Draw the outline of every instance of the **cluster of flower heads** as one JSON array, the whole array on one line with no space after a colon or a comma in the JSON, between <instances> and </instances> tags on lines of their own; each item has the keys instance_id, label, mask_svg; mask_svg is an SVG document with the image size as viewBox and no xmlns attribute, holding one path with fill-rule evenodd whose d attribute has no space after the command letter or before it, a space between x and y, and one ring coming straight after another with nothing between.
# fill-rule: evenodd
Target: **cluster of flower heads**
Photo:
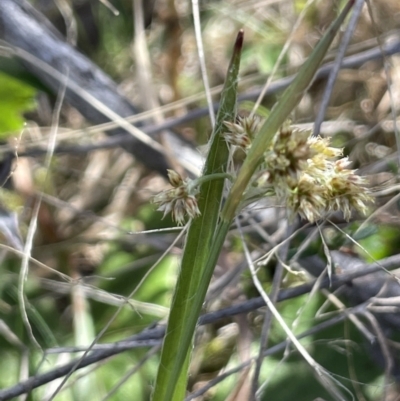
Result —
<instances>
[{"instance_id":1,"label":"cluster of flower heads","mask_svg":"<svg viewBox=\"0 0 400 401\"><path fill-rule=\"evenodd\" d=\"M200 215L200 211L197 204L196 194L197 190L191 187L189 178L184 180L177 172L167 169L169 180L173 188L162 192L154 197L153 202L159 205L158 210L164 212L164 217L169 213L171 213L173 220L179 225L183 225L185 222L185 217L187 214L190 218L194 218Z\"/></svg>"},{"instance_id":2,"label":"cluster of flower heads","mask_svg":"<svg viewBox=\"0 0 400 401\"><path fill-rule=\"evenodd\" d=\"M279 201L284 202L292 215L297 213L302 217L312 222L322 218L332 211L342 211L346 220L350 218L352 208L364 214L367 212L367 204L372 201L364 179L348 168L349 162L347 158L337 158L342 156L342 149L330 147L328 139L310 136L310 131L304 131L291 127L289 123L285 123L274 137L270 149L266 150L262 169L262 173L258 175L255 185L264 186L268 189L273 189ZM238 124L226 124L230 131L226 136L226 141L247 150L250 146L255 133L247 128L256 126L245 119L241 119ZM246 143L245 147L239 143Z\"/></svg>"},{"instance_id":3,"label":"cluster of flower heads","mask_svg":"<svg viewBox=\"0 0 400 401\"><path fill-rule=\"evenodd\" d=\"M338 158L342 156L342 149L330 147L328 139L310 136L310 132L296 129L286 122L274 137L270 148L266 150L260 172L252 186L258 188L257 194L274 192L279 201L285 203L292 215L298 214L311 222L321 219L331 212L336 211L342 211L346 220L350 218L352 208L364 214L367 212L367 204L372 201L364 179L355 173L355 171L347 168L350 164L347 158ZM179 174L172 170L168 170L169 180L173 188L161 193L154 198L154 202L159 205L158 210L164 212L164 216L170 212L174 221L179 225L184 225L186 215L190 218L194 218L200 215L196 197L198 190L189 179L183 179ZM223 134L226 141L230 144L241 148L246 151L251 147L252 141L258 132L261 122L258 118L247 118L239 119L238 123L225 122L228 132Z\"/></svg>"}]
</instances>

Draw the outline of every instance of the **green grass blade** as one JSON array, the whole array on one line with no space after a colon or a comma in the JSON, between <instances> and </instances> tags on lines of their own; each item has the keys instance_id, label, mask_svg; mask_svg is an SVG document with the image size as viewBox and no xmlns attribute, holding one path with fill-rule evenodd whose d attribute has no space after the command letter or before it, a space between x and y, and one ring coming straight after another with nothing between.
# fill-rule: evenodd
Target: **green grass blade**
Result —
<instances>
[{"instance_id":1,"label":"green grass blade","mask_svg":"<svg viewBox=\"0 0 400 401\"><path fill-rule=\"evenodd\" d=\"M213 236L216 230L220 211L224 185L224 180L219 179L205 182L201 185L199 200L200 217L192 221L188 233L181 264L181 268L172 304L158 372L152 401L179 401L183 398L187 380L187 372L193 335L204 298L204 295L198 293L198 288L204 272L212 242ZM210 140L211 144L203 175L208 175L225 172L228 160L229 152L226 142L220 134L225 130L224 121L231 121L235 118L238 76L240 61L240 57L243 41L243 32L240 31L236 40L232 57L223 91L221 97L221 103L213 133ZM209 283L201 283L207 288Z\"/></svg>"}]
</instances>

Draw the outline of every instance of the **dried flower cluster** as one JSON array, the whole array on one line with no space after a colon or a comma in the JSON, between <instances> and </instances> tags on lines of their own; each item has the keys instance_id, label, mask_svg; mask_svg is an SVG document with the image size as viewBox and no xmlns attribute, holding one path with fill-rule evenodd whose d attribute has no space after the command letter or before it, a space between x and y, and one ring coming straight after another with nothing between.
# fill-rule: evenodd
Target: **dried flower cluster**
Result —
<instances>
[{"instance_id":1,"label":"dried flower cluster","mask_svg":"<svg viewBox=\"0 0 400 401\"><path fill-rule=\"evenodd\" d=\"M200 215L200 211L197 204L196 194L194 189L191 189L189 180L184 180L179 174L172 170L168 170L168 174L169 180L173 188L156 195L153 200L159 206L157 210L164 212L164 217L170 212L174 221L179 225L183 225L185 222L185 217L187 214L190 218L194 218Z\"/></svg>"},{"instance_id":2,"label":"dried flower cluster","mask_svg":"<svg viewBox=\"0 0 400 401\"><path fill-rule=\"evenodd\" d=\"M342 150L329 146L329 140L319 137L310 137L310 132L296 129L286 122L275 136L270 149L266 151L261 173L257 179L256 185L265 187L266 192L273 189L278 199L286 204L291 214L297 213L311 222L321 219L333 211L342 211L346 220L350 218L352 208L364 214L367 210L367 204L372 201L363 178L355 174L355 170L348 169L349 162L347 158L336 159L342 155ZM226 136L228 143L236 143L231 137L236 135L241 138L246 131L246 127L253 125L249 122L239 121L239 124L226 124L230 129L230 133ZM252 140L245 146L249 149Z\"/></svg>"}]
</instances>

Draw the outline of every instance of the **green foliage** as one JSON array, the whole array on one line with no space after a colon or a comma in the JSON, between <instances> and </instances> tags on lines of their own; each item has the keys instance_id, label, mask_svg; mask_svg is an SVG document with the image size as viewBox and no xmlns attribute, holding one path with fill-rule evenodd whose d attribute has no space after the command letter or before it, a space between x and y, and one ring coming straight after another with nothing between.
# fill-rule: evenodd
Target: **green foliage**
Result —
<instances>
[{"instance_id":1,"label":"green foliage","mask_svg":"<svg viewBox=\"0 0 400 401\"><path fill-rule=\"evenodd\" d=\"M264 38L256 43L243 52L243 66L245 69L248 65L248 68L253 67L256 65L258 70L263 73L267 74L271 72L278 57L282 49L281 43L273 44L269 43L267 46L265 43Z\"/></svg>"},{"instance_id":2,"label":"green foliage","mask_svg":"<svg viewBox=\"0 0 400 401\"><path fill-rule=\"evenodd\" d=\"M30 86L10 76L0 72L0 139L4 139L11 134L15 134L15 131L19 131L23 128L24 122L23 113L33 110L36 107L34 98L36 91Z\"/></svg>"},{"instance_id":3,"label":"green foliage","mask_svg":"<svg viewBox=\"0 0 400 401\"><path fill-rule=\"evenodd\" d=\"M398 252L398 240L400 233L398 228L396 227L385 225L380 225L378 226L374 226L375 230L370 232L370 235L365 238L359 240L360 245L366 249L369 253L369 255L364 255L364 252L360 249L356 250L370 263L376 260L382 259Z\"/></svg>"},{"instance_id":4,"label":"green foliage","mask_svg":"<svg viewBox=\"0 0 400 401\"><path fill-rule=\"evenodd\" d=\"M365 353L363 337L352 324L345 322L308 338L306 342L308 350L316 361L333 373L338 378L351 394L356 395L360 390L368 400L374 400L376 396L371 393L371 383L378 378L381 372L379 366ZM321 397L327 400L333 399L315 379L312 371L296 352L292 352L287 359L278 359L273 362L267 357L262 377L269 382L262 400L277 399L295 399L301 401L307 401ZM310 317L309 328L316 324ZM348 380L350 371L352 371L352 381ZM347 398L350 399L350 393Z\"/></svg>"},{"instance_id":5,"label":"green foliage","mask_svg":"<svg viewBox=\"0 0 400 401\"><path fill-rule=\"evenodd\" d=\"M100 48L94 55L96 62L109 74L115 78L122 75L131 68L133 61L131 52L126 50L131 44L133 33L132 13L131 2L118 1L115 6L119 12L119 16L114 16L111 10L101 4L94 4L92 9L95 9L95 16L97 21L100 26L107 26L107 29L103 29L99 32L100 36Z\"/></svg>"}]
</instances>

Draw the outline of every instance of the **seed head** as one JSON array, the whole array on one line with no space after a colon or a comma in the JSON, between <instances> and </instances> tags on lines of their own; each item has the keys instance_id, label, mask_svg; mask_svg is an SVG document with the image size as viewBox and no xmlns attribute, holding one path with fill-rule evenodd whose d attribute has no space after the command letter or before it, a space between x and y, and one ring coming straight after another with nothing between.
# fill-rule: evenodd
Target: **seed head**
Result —
<instances>
[{"instance_id":1,"label":"seed head","mask_svg":"<svg viewBox=\"0 0 400 401\"><path fill-rule=\"evenodd\" d=\"M173 220L179 225L184 225L185 221L185 216L187 215L191 218L196 218L201 214L197 204L197 200L194 193L190 193L195 190L189 188L190 180L185 180L176 172L172 170L168 170L168 177L173 188L162 192L154 197L152 201L158 205L157 210L163 212L163 219L167 214L171 213Z\"/></svg>"},{"instance_id":2,"label":"seed head","mask_svg":"<svg viewBox=\"0 0 400 401\"><path fill-rule=\"evenodd\" d=\"M239 117L238 123L224 122L224 125L228 128L227 132L223 133L225 140L232 145L237 146L245 150L249 148L253 139L256 135L258 131L261 124L261 120L256 115L251 117Z\"/></svg>"},{"instance_id":3,"label":"seed head","mask_svg":"<svg viewBox=\"0 0 400 401\"><path fill-rule=\"evenodd\" d=\"M270 150L266 152L264 166L265 170L258 177L264 177L264 185L273 187L277 198L286 203L292 215L297 213L308 220L313 222L322 218L332 211L342 211L346 220L350 220L352 208L364 214L367 212L367 204L373 202L366 185L365 179L357 175L354 170L348 168L350 163L348 158L336 159L342 155L342 149L333 148L329 146L329 140L321 137L310 137L310 132L293 129L287 122L275 136Z\"/></svg>"},{"instance_id":4,"label":"seed head","mask_svg":"<svg viewBox=\"0 0 400 401\"><path fill-rule=\"evenodd\" d=\"M275 136L272 143L272 148L265 154L265 167L270 173L270 183L285 181L294 177L299 178L299 174L303 171L306 166L307 160L314 155L315 151L312 150L308 143L309 131L294 130L288 123L283 125L279 132Z\"/></svg>"}]
</instances>

